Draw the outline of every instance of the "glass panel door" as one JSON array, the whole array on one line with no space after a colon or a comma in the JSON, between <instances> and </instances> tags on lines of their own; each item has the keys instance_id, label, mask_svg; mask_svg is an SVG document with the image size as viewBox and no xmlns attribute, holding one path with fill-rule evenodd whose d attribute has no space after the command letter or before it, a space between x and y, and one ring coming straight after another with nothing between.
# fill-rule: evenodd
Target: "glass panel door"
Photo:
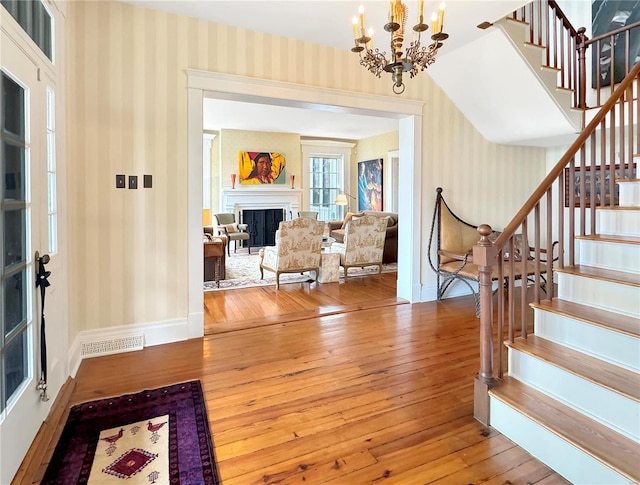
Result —
<instances>
[{"instance_id":1,"label":"glass panel door","mask_svg":"<svg viewBox=\"0 0 640 485\"><path fill-rule=\"evenodd\" d=\"M0 418L1 452L0 483L10 483L45 417L51 405L42 402L37 387L39 376L36 315L34 249L46 249L46 244L40 244L40 220L46 220L46 211L36 210L39 194L46 179L46 107L45 87L38 79L36 67L16 41L0 29L0 297Z\"/></svg>"},{"instance_id":2,"label":"glass panel door","mask_svg":"<svg viewBox=\"0 0 640 485\"><path fill-rule=\"evenodd\" d=\"M31 373L27 359L28 351L28 324L30 320L28 300L27 249L27 238L28 234L26 189L27 175L26 167L27 151L26 128L26 108L25 89L3 72L0 76L0 84L2 99L2 116L0 136L2 142L0 151L1 159L0 173L3 181L0 197L1 205L0 231L2 248L1 257L2 265L0 292L2 304L2 332L0 336L0 373L2 386L0 388L0 411L4 411L20 387L28 378Z\"/></svg>"}]
</instances>

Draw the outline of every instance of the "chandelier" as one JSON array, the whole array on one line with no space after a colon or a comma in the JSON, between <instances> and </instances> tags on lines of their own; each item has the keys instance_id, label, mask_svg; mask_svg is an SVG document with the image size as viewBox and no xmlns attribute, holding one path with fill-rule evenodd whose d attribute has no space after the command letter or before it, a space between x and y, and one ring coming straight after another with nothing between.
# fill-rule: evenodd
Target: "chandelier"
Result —
<instances>
[{"instance_id":1,"label":"chandelier","mask_svg":"<svg viewBox=\"0 0 640 485\"><path fill-rule=\"evenodd\" d=\"M390 0L389 5L389 12L388 23L384 25L384 30L390 33L391 39L390 43L391 59L387 58L386 52L380 52L378 48L374 50L372 46L373 29L365 30L364 6L359 6L359 15L353 17L353 25L355 46L350 50L360 55L360 64L380 79L382 71L390 72L394 83L392 89L395 94L402 94L405 89L402 76L404 72L409 72L411 78L415 77L418 73L434 63L438 51L448 37L443 31L445 4L441 4L438 13L434 12L431 17L432 27L431 44L427 46L421 45L421 36L429 27L423 21L423 0L419 0L418 23L413 26L413 39L403 54L403 46L407 16L407 6L400 0Z\"/></svg>"}]
</instances>

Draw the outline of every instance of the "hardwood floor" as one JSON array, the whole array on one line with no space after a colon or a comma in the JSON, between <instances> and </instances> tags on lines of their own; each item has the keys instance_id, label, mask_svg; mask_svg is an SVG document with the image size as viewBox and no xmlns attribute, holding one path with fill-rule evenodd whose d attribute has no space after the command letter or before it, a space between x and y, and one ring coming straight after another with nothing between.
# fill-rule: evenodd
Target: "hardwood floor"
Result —
<instances>
[{"instance_id":1,"label":"hardwood floor","mask_svg":"<svg viewBox=\"0 0 640 485\"><path fill-rule=\"evenodd\" d=\"M235 290L209 293L204 297L208 317L221 319L207 324L209 337L148 348L140 351L85 360L80 367L70 402L79 402L194 379L202 380L219 470L224 485L274 484L359 484L382 483L421 484L563 484L567 482L493 429L486 428L473 418L473 380L478 368L478 325L471 297L410 305L396 300L387 277L350 281L346 284L312 285L283 285L279 291Z\"/></svg>"},{"instance_id":2,"label":"hardwood floor","mask_svg":"<svg viewBox=\"0 0 640 485\"><path fill-rule=\"evenodd\" d=\"M401 304L407 301L396 298L396 285L397 273L382 273L384 274L362 277L350 277L348 282L326 284L310 283L283 284L278 291L274 285L234 290L204 292L205 334L207 335L272 324L279 322L292 321L367 308Z\"/></svg>"}]
</instances>

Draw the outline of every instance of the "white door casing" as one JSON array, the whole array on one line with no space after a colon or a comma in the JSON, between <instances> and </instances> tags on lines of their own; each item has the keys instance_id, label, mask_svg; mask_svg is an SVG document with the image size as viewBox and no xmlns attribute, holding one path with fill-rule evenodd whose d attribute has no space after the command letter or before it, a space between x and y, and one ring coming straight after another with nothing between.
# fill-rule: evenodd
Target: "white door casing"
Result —
<instances>
[{"instance_id":1,"label":"white door casing","mask_svg":"<svg viewBox=\"0 0 640 485\"><path fill-rule=\"evenodd\" d=\"M191 195L188 202L188 280L189 284L188 337L193 338L203 335L204 329L202 279L203 258L201 248L201 238L202 180L203 97L217 97L239 101L319 109L323 106L331 106L335 109L353 113L394 118L399 120L399 151L400 179L410 181L399 195L399 237L403 250L399 252L397 295L412 303L420 300L420 232L411 229L420 226L422 160L422 118L424 102L393 97L374 95L261 79L186 69L188 94L187 108L188 126L188 176Z\"/></svg>"},{"instance_id":2,"label":"white door casing","mask_svg":"<svg viewBox=\"0 0 640 485\"><path fill-rule=\"evenodd\" d=\"M27 221L25 235L26 282L28 342L27 349L28 378L22 382L0 417L0 484L10 483L51 407L61 387L69 376L67 299L66 226L65 134L64 94L59 82L64 62L64 4L46 0L42 3L52 19L52 49L54 62L52 63L8 12L0 6L0 70L25 91L25 135L27 154L23 178L25 183ZM48 222L48 153L53 154L56 167L57 189L51 192L57 201L57 253L51 253L51 259L46 268L51 274L46 292L47 380L48 401L43 401L37 386L41 376L40 359L40 292L35 286L36 262L34 258L36 250L41 254L49 254ZM47 111L47 90L55 102L51 111ZM54 130L47 139L47 127ZM5 109L0 100L0 113Z\"/></svg>"}]
</instances>

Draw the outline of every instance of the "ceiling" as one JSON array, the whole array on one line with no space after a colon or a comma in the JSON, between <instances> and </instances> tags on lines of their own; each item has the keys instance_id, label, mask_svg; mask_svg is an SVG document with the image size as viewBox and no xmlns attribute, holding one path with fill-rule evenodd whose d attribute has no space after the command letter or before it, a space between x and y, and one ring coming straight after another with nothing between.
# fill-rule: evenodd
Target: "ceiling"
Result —
<instances>
[{"instance_id":1,"label":"ceiling","mask_svg":"<svg viewBox=\"0 0 640 485\"><path fill-rule=\"evenodd\" d=\"M362 3L365 7L366 23L387 36L382 30L388 11L388 2L378 0L366 1L302 0L274 1L262 0L237 0L233 1L211 0L125 0L126 3L262 32L306 41L335 48L349 50L353 45L353 34L351 20ZM356 140L398 130L398 120L369 116L266 105L256 103L206 98L204 108L204 128L208 130L233 129L297 133L305 137L332 138ZM439 53L440 57L481 36L484 32L476 27L480 22L496 20L524 3L519 0L446 0L445 31L451 35ZM438 9L440 1L426 0L424 4L425 23L429 23L431 12ZM416 17L418 1L406 1L410 25Z\"/></svg>"}]
</instances>

